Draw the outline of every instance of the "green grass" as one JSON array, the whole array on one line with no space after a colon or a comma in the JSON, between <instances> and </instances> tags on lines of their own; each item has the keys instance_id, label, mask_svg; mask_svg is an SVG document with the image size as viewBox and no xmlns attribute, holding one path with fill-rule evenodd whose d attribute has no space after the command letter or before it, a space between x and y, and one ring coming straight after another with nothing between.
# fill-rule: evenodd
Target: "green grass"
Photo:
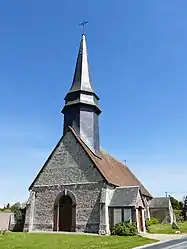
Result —
<instances>
[{"instance_id":1,"label":"green grass","mask_svg":"<svg viewBox=\"0 0 187 249\"><path fill-rule=\"evenodd\" d=\"M152 243L156 241L152 240L138 236L132 237L105 236L78 235L62 234L57 234L35 233L8 233L4 235L0 235L0 249L75 249L93 249L97 248L102 249L109 249L107 248L116 249L129 249L134 247Z\"/></svg>"},{"instance_id":2,"label":"green grass","mask_svg":"<svg viewBox=\"0 0 187 249\"><path fill-rule=\"evenodd\" d=\"M159 234L175 234L176 230L177 231L176 229L172 229L171 224L158 224L150 226L150 231L149 231L150 233ZM182 223L178 223L179 229L180 227L180 232L183 233L187 233L187 222L180 222Z\"/></svg>"}]
</instances>

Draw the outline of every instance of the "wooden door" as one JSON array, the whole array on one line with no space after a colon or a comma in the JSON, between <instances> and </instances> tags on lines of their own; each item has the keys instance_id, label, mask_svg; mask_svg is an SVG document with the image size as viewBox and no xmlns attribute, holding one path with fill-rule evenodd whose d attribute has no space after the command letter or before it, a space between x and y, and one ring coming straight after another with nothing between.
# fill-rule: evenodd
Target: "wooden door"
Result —
<instances>
[{"instance_id":1,"label":"wooden door","mask_svg":"<svg viewBox=\"0 0 187 249\"><path fill-rule=\"evenodd\" d=\"M72 201L70 197L68 196L62 196L59 202L59 231L72 231Z\"/></svg>"},{"instance_id":2,"label":"wooden door","mask_svg":"<svg viewBox=\"0 0 187 249\"><path fill-rule=\"evenodd\" d=\"M139 207L138 212L139 226L140 230L143 231L143 220L142 217L143 219L142 214L142 209L143 208Z\"/></svg>"}]
</instances>

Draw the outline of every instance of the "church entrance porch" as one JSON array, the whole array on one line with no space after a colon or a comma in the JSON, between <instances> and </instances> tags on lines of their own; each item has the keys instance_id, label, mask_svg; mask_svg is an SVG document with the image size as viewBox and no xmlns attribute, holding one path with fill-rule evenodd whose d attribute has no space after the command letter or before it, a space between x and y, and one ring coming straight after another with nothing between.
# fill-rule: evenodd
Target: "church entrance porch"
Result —
<instances>
[{"instance_id":1,"label":"church entrance porch","mask_svg":"<svg viewBox=\"0 0 187 249\"><path fill-rule=\"evenodd\" d=\"M75 199L70 196L66 194L60 194L57 198L55 202L54 211L54 224L53 229L54 231L58 231L75 232L76 222L76 206Z\"/></svg>"}]
</instances>

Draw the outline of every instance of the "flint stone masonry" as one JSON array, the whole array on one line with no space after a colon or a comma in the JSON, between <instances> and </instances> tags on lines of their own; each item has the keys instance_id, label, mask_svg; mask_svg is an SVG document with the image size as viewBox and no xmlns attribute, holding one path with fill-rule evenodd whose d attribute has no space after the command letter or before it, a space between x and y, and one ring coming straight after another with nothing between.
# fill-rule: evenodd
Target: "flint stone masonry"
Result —
<instances>
[{"instance_id":1,"label":"flint stone masonry","mask_svg":"<svg viewBox=\"0 0 187 249\"><path fill-rule=\"evenodd\" d=\"M103 179L98 171L95 167L93 163L87 155L72 133L69 130L58 145L55 151L51 156L42 172L36 181L35 186L41 185L66 184L71 183L98 182L102 182Z\"/></svg>"},{"instance_id":2,"label":"flint stone masonry","mask_svg":"<svg viewBox=\"0 0 187 249\"><path fill-rule=\"evenodd\" d=\"M73 134L69 131L65 135L59 143L47 161L45 166L36 179L36 180L31 188L31 195L30 202L28 202L27 209L25 226L25 230L34 231L41 230L52 231L54 226L54 204L57 196L65 190L70 191L74 196L76 200L76 231L97 233L99 232L100 216L100 195L102 188L106 187L102 177L79 143L78 144ZM33 197L33 193L35 193L35 198Z\"/></svg>"}]
</instances>

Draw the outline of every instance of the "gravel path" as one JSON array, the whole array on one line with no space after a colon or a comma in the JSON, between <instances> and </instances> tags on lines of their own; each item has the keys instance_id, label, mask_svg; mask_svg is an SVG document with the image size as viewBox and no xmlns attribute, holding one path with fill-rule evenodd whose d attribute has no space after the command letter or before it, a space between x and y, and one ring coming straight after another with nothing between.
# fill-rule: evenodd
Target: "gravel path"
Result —
<instances>
[{"instance_id":1,"label":"gravel path","mask_svg":"<svg viewBox=\"0 0 187 249\"><path fill-rule=\"evenodd\" d=\"M158 240L160 241L164 241L176 239L179 239L187 236L187 234L156 234L144 233L139 234L144 237L146 237L152 239Z\"/></svg>"}]
</instances>

